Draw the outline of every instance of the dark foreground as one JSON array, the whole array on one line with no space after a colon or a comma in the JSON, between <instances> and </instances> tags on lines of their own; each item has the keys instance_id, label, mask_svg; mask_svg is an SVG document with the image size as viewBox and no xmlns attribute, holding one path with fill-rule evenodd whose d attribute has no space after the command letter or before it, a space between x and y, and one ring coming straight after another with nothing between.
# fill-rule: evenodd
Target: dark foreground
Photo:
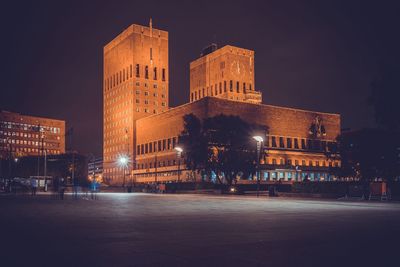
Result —
<instances>
[{"instance_id":1,"label":"dark foreground","mask_svg":"<svg viewBox=\"0 0 400 267\"><path fill-rule=\"evenodd\" d=\"M66 200L51 200L49 196L40 196L33 198L26 196L0 196L1 232L0 266L274 266L400 266L400 204L386 203L366 203L280 199L260 199L241 197L219 197L187 195L113 194L100 194L99 200L73 199L68 195Z\"/></svg>"}]
</instances>

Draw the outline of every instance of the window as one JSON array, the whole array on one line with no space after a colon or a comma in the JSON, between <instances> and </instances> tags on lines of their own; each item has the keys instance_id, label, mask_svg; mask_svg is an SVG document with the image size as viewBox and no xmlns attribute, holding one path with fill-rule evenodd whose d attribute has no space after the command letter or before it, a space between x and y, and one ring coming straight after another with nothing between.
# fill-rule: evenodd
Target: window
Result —
<instances>
[{"instance_id":1,"label":"window","mask_svg":"<svg viewBox=\"0 0 400 267\"><path fill-rule=\"evenodd\" d=\"M222 84L220 81L219 86L219 93L222 94Z\"/></svg>"},{"instance_id":2,"label":"window","mask_svg":"<svg viewBox=\"0 0 400 267\"><path fill-rule=\"evenodd\" d=\"M305 139L301 139L301 147L302 149L306 149L306 143Z\"/></svg>"},{"instance_id":3,"label":"window","mask_svg":"<svg viewBox=\"0 0 400 267\"><path fill-rule=\"evenodd\" d=\"M156 80L157 80L157 67L154 67L153 72L153 79Z\"/></svg>"},{"instance_id":4,"label":"window","mask_svg":"<svg viewBox=\"0 0 400 267\"><path fill-rule=\"evenodd\" d=\"M302 166L306 166L306 161L304 160L302 160Z\"/></svg>"},{"instance_id":5,"label":"window","mask_svg":"<svg viewBox=\"0 0 400 267\"><path fill-rule=\"evenodd\" d=\"M140 100L138 99L136 99L136 103L140 103Z\"/></svg>"},{"instance_id":6,"label":"window","mask_svg":"<svg viewBox=\"0 0 400 267\"><path fill-rule=\"evenodd\" d=\"M230 91L233 92L233 82L234 81L230 80Z\"/></svg>"},{"instance_id":7,"label":"window","mask_svg":"<svg viewBox=\"0 0 400 267\"><path fill-rule=\"evenodd\" d=\"M146 142L145 147L145 153L148 153L148 144Z\"/></svg>"},{"instance_id":8,"label":"window","mask_svg":"<svg viewBox=\"0 0 400 267\"><path fill-rule=\"evenodd\" d=\"M133 69L131 64L130 66L130 78L132 78L133 73Z\"/></svg>"},{"instance_id":9,"label":"window","mask_svg":"<svg viewBox=\"0 0 400 267\"><path fill-rule=\"evenodd\" d=\"M246 83L243 83L243 92L247 91L246 90Z\"/></svg>"},{"instance_id":10,"label":"window","mask_svg":"<svg viewBox=\"0 0 400 267\"><path fill-rule=\"evenodd\" d=\"M284 148L285 147L284 144L284 138L283 137L279 137L279 146L280 148Z\"/></svg>"},{"instance_id":11,"label":"window","mask_svg":"<svg viewBox=\"0 0 400 267\"><path fill-rule=\"evenodd\" d=\"M166 78L165 72L165 68L163 68L162 71L162 81L165 81L166 80L165 76Z\"/></svg>"},{"instance_id":12,"label":"window","mask_svg":"<svg viewBox=\"0 0 400 267\"><path fill-rule=\"evenodd\" d=\"M298 140L296 137L294 140L294 147L295 149L299 149L299 145Z\"/></svg>"},{"instance_id":13,"label":"window","mask_svg":"<svg viewBox=\"0 0 400 267\"><path fill-rule=\"evenodd\" d=\"M139 78L140 77L140 73L139 64L136 64L136 77Z\"/></svg>"},{"instance_id":14,"label":"window","mask_svg":"<svg viewBox=\"0 0 400 267\"><path fill-rule=\"evenodd\" d=\"M297 160L295 160L295 166L298 166L299 165L299 161Z\"/></svg>"},{"instance_id":15,"label":"window","mask_svg":"<svg viewBox=\"0 0 400 267\"><path fill-rule=\"evenodd\" d=\"M162 149L163 151L166 150L166 140L164 140L166 139L162 140Z\"/></svg>"},{"instance_id":16,"label":"window","mask_svg":"<svg viewBox=\"0 0 400 267\"><path fill-rule=\"evenodd\" d=\"M284 159L280 159L280 165L284 165L285 163Z\"/></svg>"},{"instance_id":17,"label":"window","mask_svg":"<svg viewBox=\"0 0 400 267\"><path fill-rule=\"evenodd\" d=\"M150 48L150 60L154 59L152 57L152 48Z\"/></svg>"},{"instance_id":18,"label":"window","mask_svg":"<svg viewBox=\"0 0 400 267\"><path fill-rule=\"evenodd\" d=\"M217 84L215 84L215 95L218 95L218 91Z\"/></svg>"},{"instance_id":19,"label":"window","mask_svg":"<svg viewBox=\"0 0 400 267\"><path fill-rule=\"evenodd\" d=\"M203 87L202 92L204 98L205 95L205 89Z\"/></svg>"},{"instance_id":20,"label":"window","mask_svg":"<svg viewBox=\"0 0 400 267\"><path fill-rule=\"evenodd\" d=\"M292 139L291 138L287 138L287 148L292 148Z\"/></svg>"},{"instance_id":21,"label":"window","mask_svg":"<svg viewBox=\"0 0 400 267\"><path fill-rule=\"evenodd\" d=\"M125 81L125 69L123 69L123 81Z\"/></svg>"},{"instance_id":22,"label":"window","mask_svg":"<svg viewBox=\"0 0 400 267\"><path fill-rule=\"evenodd\" d=\"M191 102L193 102L193 91L191 94Z\"/></svg>"},{"instance_id":23,"label":"window","mask_svg":"<svg viewBox=\"0 0 400 267\"><path fill-rule=\"evenodd\" d=\"M172 140L172 148L175 148L177 142L177 138L175 136Z\"/></svg>"},{"instance_id":24,"label":"window","mask_svg":"<svg viewBox=\"0 0 400 267\"><path fill-rule=\"evenodd\" d=\"M249 84L249 90L252 90L252 84Z\"/></svg>"},{"instance_id":25,"label":"window","mask_svg":"<svg viewBox=\"0 0 400 267\"><path fill-rule=\"evenodd\" d=\"M274 165L278 164L277 163L276 159L272 159L272 164Z\"/></svg>"},{"instance_id":26,"label":"window","mask_svg":"<svg viewBox=\"0 0 400 267\"><path fill-rule=\"evenodd\" d=\"M236 82L236 90L238 94L239 92L239 82Z\"/></svg>"},{"instance_id":27,"label":"window","mask_svg":"<svg viewBox=\"0 0 400 267\"><path fill-rule=\"evenodd\" d=\"M227 92L227 85L225 80L224 83L224 92Z\"/></svg>"},{"instance_id":28,"label":"window","mask_svg":"<svg viewBox=\"0 0 400 267\"><path fill-rule=\"evenodd\" d=\"M148 79L149 74L148 70L148 66L145 66L145 79Z\"/></svg>"},{"instance_id":29,"label":"window","mask_svg":"<svg viewBox=\"0 0 400 267\"><path fill-rule=\"evenodd\" d=\"M277 147L276 138L275 136L272 136L271 141L272 145L271 143L272 147Z\"/></svg>"}]
</instances>

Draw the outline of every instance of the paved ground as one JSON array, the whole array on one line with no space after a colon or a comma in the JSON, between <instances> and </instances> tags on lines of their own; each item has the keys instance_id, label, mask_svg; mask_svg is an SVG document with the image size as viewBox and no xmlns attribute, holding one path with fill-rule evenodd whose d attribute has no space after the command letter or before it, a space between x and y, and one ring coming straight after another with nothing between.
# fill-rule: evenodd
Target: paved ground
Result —
<instances>
[{"instance_id":1,"label":"paved ground","mask_svg":"<svg viewBox=\"0 0 400 267\"><path fill-rule=\"evenodd\" d=\"M219 197L188 195L114 194L100 194L99 200L73 200L69 195L65 201L51 199L47 196L30 197L25 195L15 197L0 195L0 227L1 233L0 266L172 266L400 266L400 204L279 199L260 199L244 197Z\"/></svg>"}]
</instances>

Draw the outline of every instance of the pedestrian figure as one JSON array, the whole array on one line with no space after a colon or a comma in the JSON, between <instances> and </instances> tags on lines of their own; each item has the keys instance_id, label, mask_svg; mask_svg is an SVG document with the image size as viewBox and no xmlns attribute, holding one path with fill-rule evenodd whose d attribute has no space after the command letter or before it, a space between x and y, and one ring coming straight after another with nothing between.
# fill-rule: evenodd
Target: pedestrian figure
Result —
<instances>
[{"instance_id":1,"label":"pedestrian figure","mask_svg":"<svg viewBox=\"0 0 400 267\"><path fill-rule=\"evenodd\" d=\"M38 185L38 183L37 179L33 178L31 180L31 194L32 196L36 196L37 189Z\"/></svg>"},{"instance_id":2,"label":"pedestrian figure","mask_svg":"<svg viewBox=\"0 0 400 267\"><path fill-rule=\"evenodd\" d=\"M97 199L97 188L98 184L94 178L93 181L91 183L91 199Z\"/></svg>"}]
</instances>

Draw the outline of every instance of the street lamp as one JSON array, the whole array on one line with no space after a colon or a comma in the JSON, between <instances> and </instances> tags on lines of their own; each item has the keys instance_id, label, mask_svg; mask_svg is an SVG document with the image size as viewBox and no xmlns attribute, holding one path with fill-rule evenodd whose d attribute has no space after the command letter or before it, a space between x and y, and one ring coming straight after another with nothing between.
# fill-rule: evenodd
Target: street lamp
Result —
<instances>
[{"instance_id":1,"label":"street lamp","mask_svg":"<svg viewBox=\"0 0 400 267\"><path fill-rule=\"evenodd\" d=\"M118 165L123 168L123 187L125 187L125 168L127 167L129 160L127 156L125 155L121 155L120 157L119 155L118 161Z\"/></svg>"},{"instance_id":2,"label":"street lamp","mask_svg":"<svg viewBox=\"0 0 400 267\"><path fill-rule=\"evenodd\" d=\"M259 169L260 155L261 145L264 140L262 136L253 136L253 138L257 143L257 163L256 167L257 181L257 197L259 197L260 181L260 173Z\"/></svg>"},{"instance_id":3,"label":"street lamp","mask_svg":"<svg viewBox=\"0 0 400 267\"><path fill-rule=\"evenodd\" d=\"M180 181L180 160L183 150L182 148L177 146L176 148L175 146L176 154L177 152L178 164L178 184Z\"/></svg>"}]
</instances>

